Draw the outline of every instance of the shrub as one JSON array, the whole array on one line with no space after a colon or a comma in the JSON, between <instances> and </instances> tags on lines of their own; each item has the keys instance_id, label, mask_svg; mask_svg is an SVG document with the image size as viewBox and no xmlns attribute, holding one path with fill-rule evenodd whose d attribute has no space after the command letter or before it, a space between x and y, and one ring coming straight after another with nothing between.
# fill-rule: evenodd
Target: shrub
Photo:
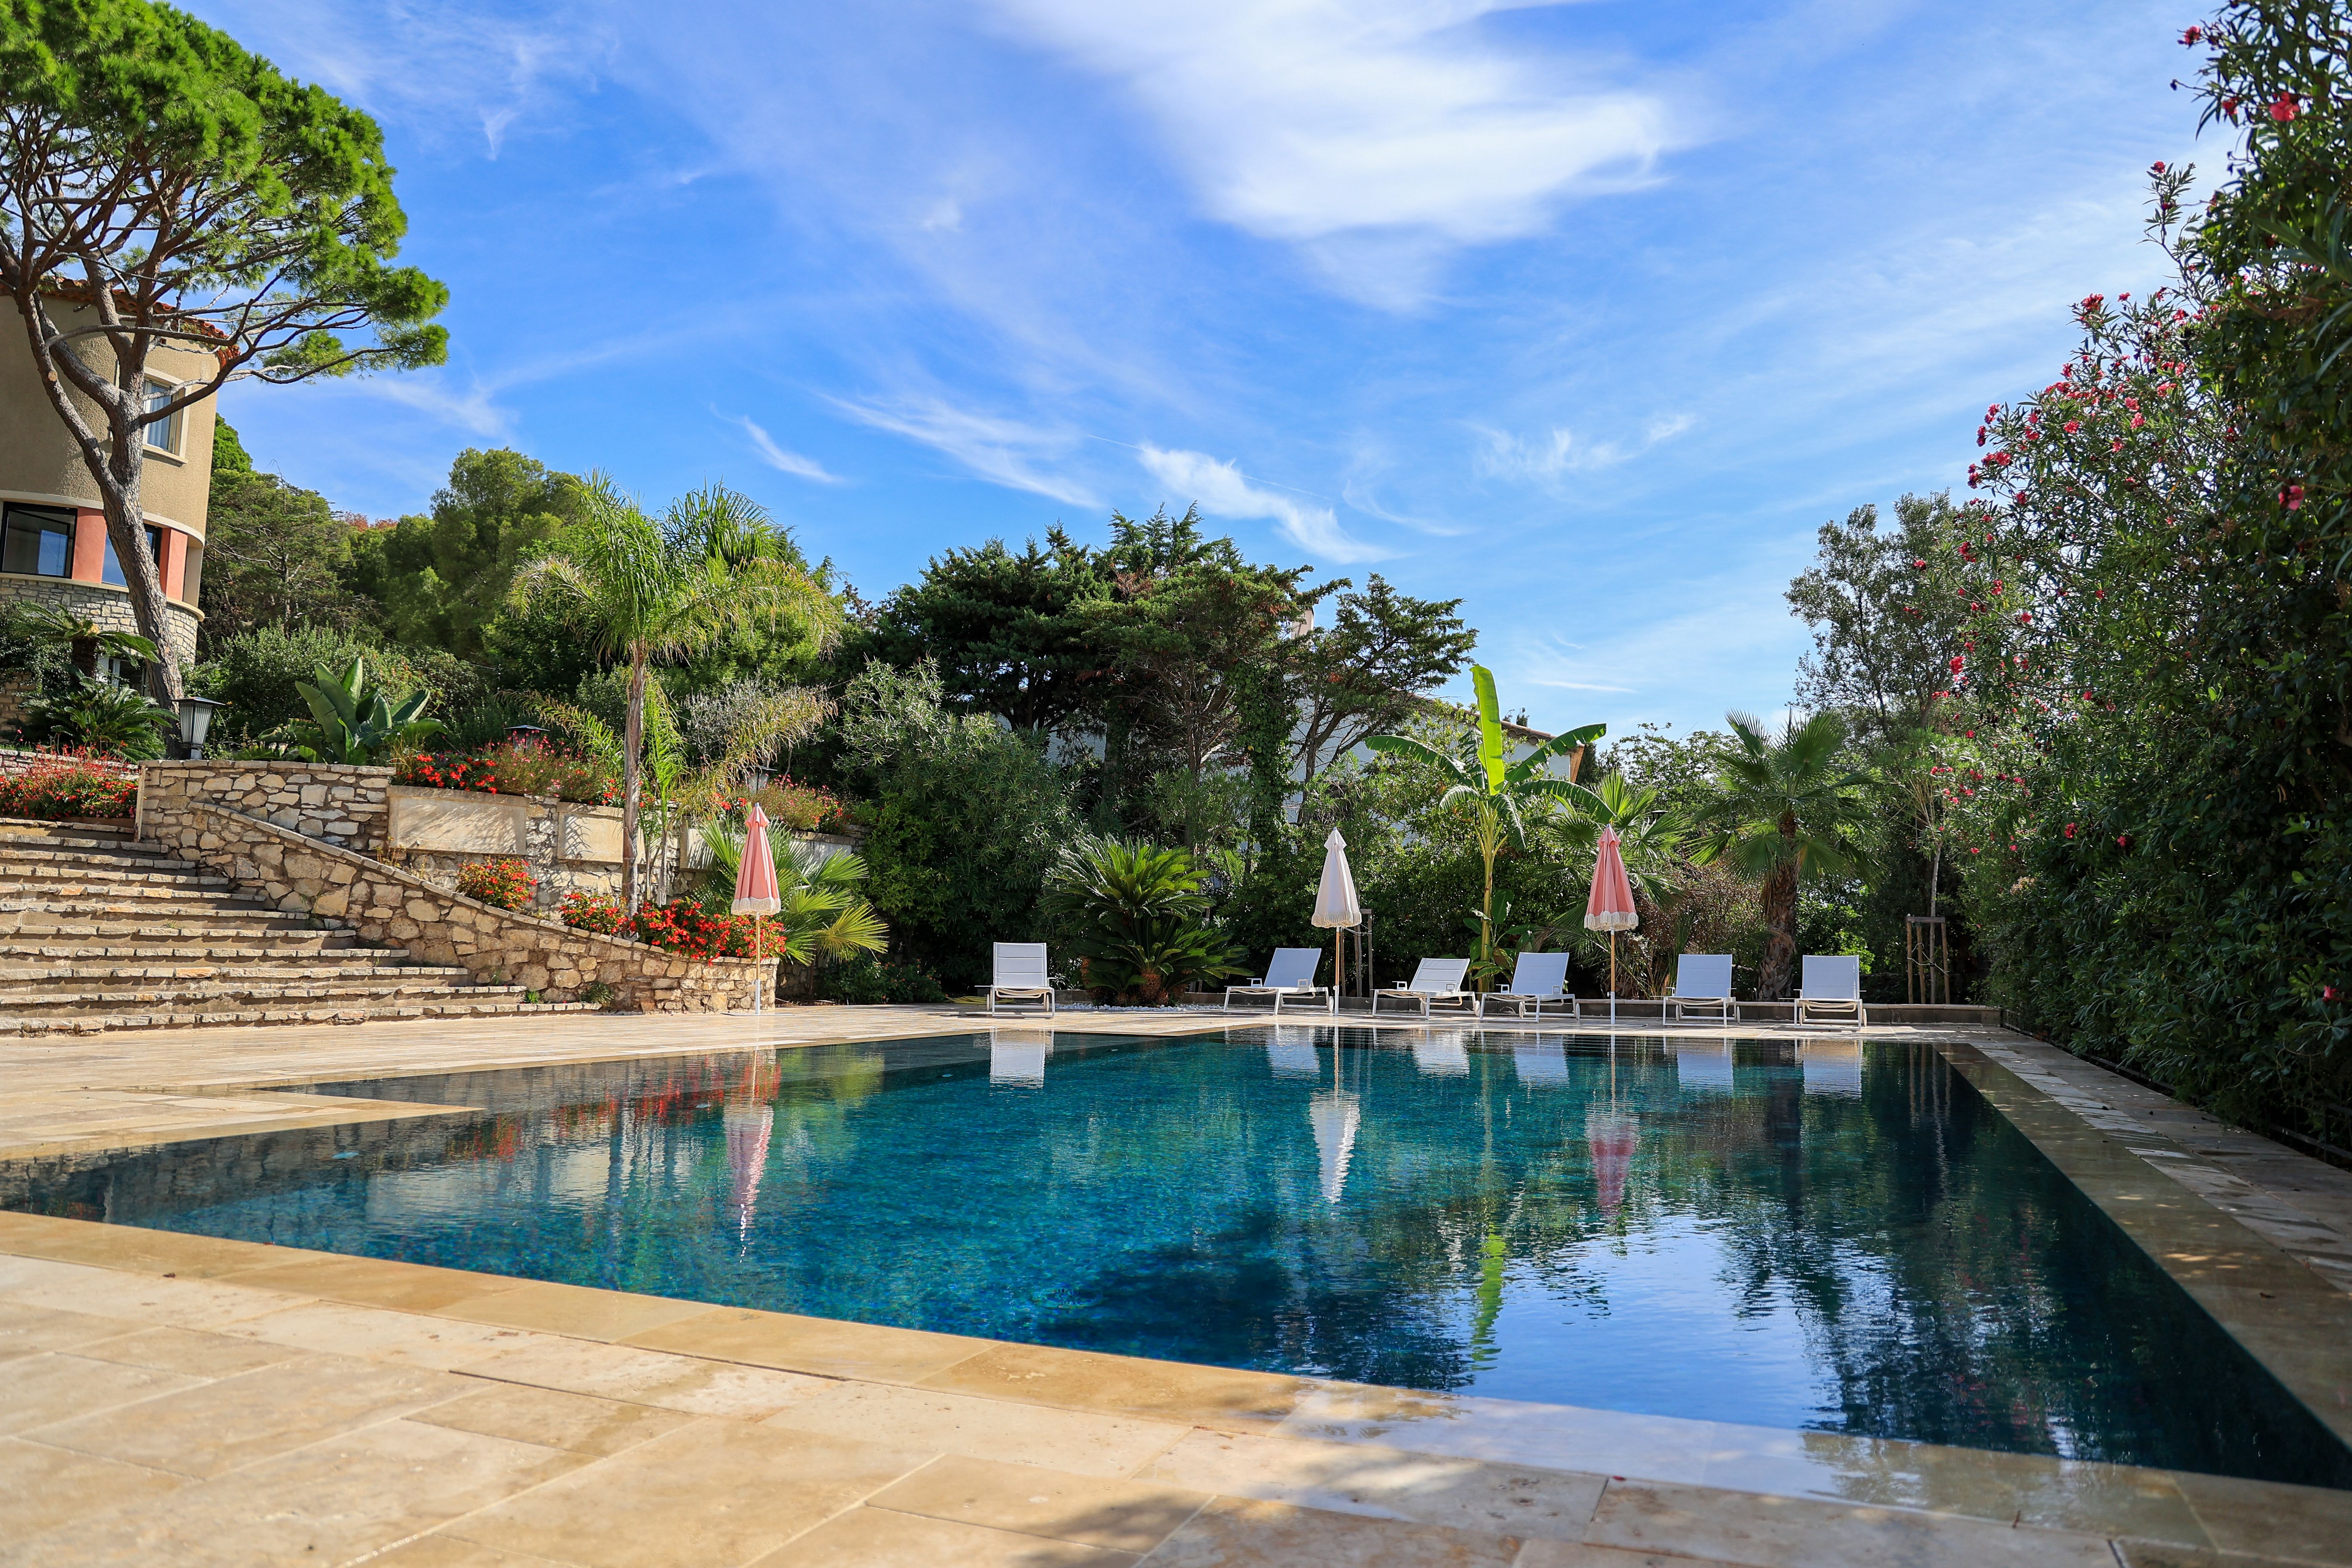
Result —
<instances>
[{"instance_id":1,"label":"shrub","mask_svg":"<svg viewBox=\"0 0 2352 1568\"><path fill-rule=\"evenodd\" d=\"M29 739L57 742L90 754L134 761L162 758L166 749L165 738L177 725L174 714L131 687L82 679L59 694L31 697L24 705L27 718L24 731Z\"/></svg>"},{"instance_id":2,"label":"shrub","mask_svg":"<svg viewBox=\"0 0 2352 1568\"><path fill-rule=\"evenodd\" d=\"M777 779L753 797L776 826L802 832L835 831L847 825L851 815L849 805L833 792L783 776Z\"/></svg>"},{"instance_id":3,"label":"shrub","mask_svg":"<svg viewBox=\"0 0 2352 1568\"><path fill-rule=\"evenodd\" d=\"M1184 849L1117 839L1087 837L1073 845L1047 880L1049 904L1072 930L1071 946L1080 959L1084 982L1098 1000L1160 1005L1192 985L1205 985L1239 973L1238 953L1223 932L1208 924L1207 871Z\"/></svg>"},{"instance_id":4,"label":"shrub","mask_svg":"<svg viewBox=\"0 0 2352 1568\"><path fill-rule=\"evenodd\" d=\"M619 793L610 767L600 760L539 742L509 741L474 753L425 752L396 759L394 783L422 787L555 798L581 804L614 804Z\"/></svg>"},{"instance_id":5,"label":"shrub","mask_svg":"<svg viewBox=\"0 0 2352 1568\"><path fill-rule=\"evenodd\" d=\"M504 910L516 910L530 906L537 887L537 879L531 874L527 861L510 857L493 860L469 863L460 870L457 880L458 893Z\"/></svg>"},{"instance_id":6,"label":"shrub","mask_svg":"<svg viewBox=\"0 0 2352 1568\"><path fill-rule=\"evenodd\" d=\"M946 1001L948 995L936 977L913 965L887 963L870 953L860 953L841 962L823 966L817 973L816 987L819 997L851 1005L910 1005Z\"/></svg>"},{"instance_id":7,"label":"shrub","mask_svg":"<svg viewBox=\"0 0 2352 1568\"><path fill-rule=\"evenodd\" d=\"M137 778L98 764L84 756L68 752L41 753L23 773L0 776L0 816L55 820L128 817L135 814Z\"/></svg>"},{"instance_id":8,"label":"shrub","mask_svg":"<svg viewBox=\"0 0 2352 1568\"><path fill-rule=\"evenodd\" d=\"M563 924L575 929L610 936L620 932L625 918L617 900L608 894L574 891L564 894L560 903L559 917Z\"/></svg>"}]
</instances>

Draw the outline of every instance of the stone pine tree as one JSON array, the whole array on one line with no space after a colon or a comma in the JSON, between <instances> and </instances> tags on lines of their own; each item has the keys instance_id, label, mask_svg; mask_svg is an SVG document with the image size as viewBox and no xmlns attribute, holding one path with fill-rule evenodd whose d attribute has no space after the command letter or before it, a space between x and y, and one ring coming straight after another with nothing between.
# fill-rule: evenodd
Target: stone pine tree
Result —
<instances>
[{"instance_id":1,"label":"stone pine tree","mask_svg":"<svg viewBox=\"0 0 2352 1568\"><path fill-rule=\"evenodd\" d=\"M141 500L145 430L242 377L275 383L442 363L446 289L416 268L392 265L405 226L376 123L319 89L293 81L226 36L182 13L141 0L0 0L0 284L16 309L49 404L69 432L98 491L140 630L163 650L149 670L152 695L176 701L182 679L166 632L162 579L146 541ZM148 397L148 357L165 342L209 351L216 368L163 402ZM68 310L89 312L92 324L68 329L58 321Z\"/></svg>"}]
</instances>

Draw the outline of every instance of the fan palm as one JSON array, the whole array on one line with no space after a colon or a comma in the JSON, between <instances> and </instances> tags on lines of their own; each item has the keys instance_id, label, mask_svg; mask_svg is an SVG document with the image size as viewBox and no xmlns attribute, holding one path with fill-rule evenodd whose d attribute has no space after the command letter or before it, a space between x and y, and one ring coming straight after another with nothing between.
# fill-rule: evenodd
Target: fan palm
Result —
<instances>
[{"instance_id":1,"label":"fan palm","mask_svg":"<svg viewBox=\"0 0 2352 1568\"><path fill-rule=\"evenodd\" d=\"M1799 880L1805 875L1832 875L1863 868L1866 861L1851 837L1867 819L1860 791L1865 776L1842 768L1848 730L1836 713L1817 713L1800 725L1792 717L1775 738L1756 716L1736 711L1727 715L1734 741L1717 754L1718 793L1703 812L1704 830L1696 860L1721 859L1738 872L1757 881L1768 933L1758 993L1759 1000L1783 1000L1790 994L1796 952L1796 903Z\"/></svg>"},{"instance_id":2,"label":"fan palm","mask_svg":"<svg viewBox=\"0 0 2352 1568\"><path fill-rule=\"evenodd\" d=\"M1575 802L1589 800L1591 793L1572 780L1581 752L1607 731L1604 724L1589 725L1549 738L1516 762L1509 761L1493 676L1484 666L1473 666L1472 674L1478 704L1478 724L1470 753L1461 756L1409 736L1384 733L1368 736L1363 743L1373 751L1423 763L1433 768L1446 784L1438 805L1470 809L1484 868L1484 889L1479 910L1479 964L1490 969L1496 963L1495 865L1505 846L1525 849L1527 842L1526 808L1545 798ZM1552 758L1569 753L1570 776L1563 779L1548 771Z\"/></svg>"},{"instance_id":3,"label":"fan palm","mask_svg":"<svg viewBox=\"0 0 2352 1568\"><path fill-rule=\"evenodd\" d=\"M638 905L637 852L646 687L654 662L690 656L729 634L765 620L799 617L826 641L839 626L839 608L820 584L798 565L775 554L742 552L742 538L767 526L764 513L746 497L716 486L683 497L658 523L599 477L590 486L582 518L558 537L553 552L525 567L517 577L513 595L522 603L551 598L583 614L594 626L602 651L625 663L629 672L621 759L623 781L623 899L631 911Z\"/></svg>"},{"instance_id":4,"label":"fan palm","mask_svg":"<svg viewBox=\"0 0 2352 1568\"><path fill-rule=\"evenodd\" d=\"M1635 952L1652 980L1660 952L1679 949L1688 925L1687 914L1674 920L1685 891L1686 858L1692 847L1694 824L1687 815L1659 805L1660 788L1634 786L1619 773L1601 776L1591 788L1589 800L1570 803L1568 810L1545 819L1537 830L1560 858L1573 867L1589 868L1595 862L1601 828L1613 828L1643 922L1634 939Z\"/></svg>"},{"instance_id":5,"label":"fan palm","mask_svg":"<svg viewBox=\"0 0 2352 1568\"><path fill-rule=\"evenodd\" d=\"M815 846L772 835L767 840L773 863L781 909L769 921L767 930L781 940L776 951L792 963L806 964L821 959L836 960L859 952L881 953L887 946L888 929L856 887L869 875L866 864L856 853L827 854ZM701 839L713 857L705 877L706 889L715 893L729 893L736 885L745 842L744 829L738 824L713 821L699 827Z\"/></svg>"}]
</instances>

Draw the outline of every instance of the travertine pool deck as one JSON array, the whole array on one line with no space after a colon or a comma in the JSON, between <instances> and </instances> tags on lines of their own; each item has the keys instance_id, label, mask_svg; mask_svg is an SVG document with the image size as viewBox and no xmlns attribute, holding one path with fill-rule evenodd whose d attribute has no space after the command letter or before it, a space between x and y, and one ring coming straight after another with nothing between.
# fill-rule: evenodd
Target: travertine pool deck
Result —
<instances>
[{"instance_id":1,"label":"travertine pool deck","mask_svg":"<svg viewBox=\"0 0 2352 1568\"><path fill-rule=\"evenodd\" d=\"M631 1568L639 1564L1517 1564L1524 1568L1833 1564L2352 1565L2352 1493L1901 1443L1379 1389L818 1320L43 1216L0 1213L0 1563L386 1563L406 1568ZM2352 1434L2352 1180L2011 1033L1937 1027L1870 1033L1930 1040L2338 1433ZM272 1085L962 1032L988 1023L953 1009L825 1009L750 1017L561 1018L119 1035L0 1041L0 1159L78 1160L123 1147L443 1110L268 1091ZM1056 1029L1181 1035L1217 1026L1216 1017L1065 1013Z\"/></svg>"}]
</instances>

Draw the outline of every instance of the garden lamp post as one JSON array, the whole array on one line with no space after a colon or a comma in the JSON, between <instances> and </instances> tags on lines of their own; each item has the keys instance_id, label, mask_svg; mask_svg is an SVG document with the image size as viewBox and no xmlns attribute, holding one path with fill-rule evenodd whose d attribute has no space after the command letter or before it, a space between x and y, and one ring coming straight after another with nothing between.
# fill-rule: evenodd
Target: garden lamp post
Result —
<instances>
[{"instance_id":1,"label":"garden lamp post","mask_svg":"<svg viewBox=\"0 0 2352 1568\"><path fill-rule=\"evenodd\" d=\"M180 738L184 744L188 760L201 760L214 710L226 704L200 697L184 696L177 701L177 720Z\"/></svg>"}]
</instances>

